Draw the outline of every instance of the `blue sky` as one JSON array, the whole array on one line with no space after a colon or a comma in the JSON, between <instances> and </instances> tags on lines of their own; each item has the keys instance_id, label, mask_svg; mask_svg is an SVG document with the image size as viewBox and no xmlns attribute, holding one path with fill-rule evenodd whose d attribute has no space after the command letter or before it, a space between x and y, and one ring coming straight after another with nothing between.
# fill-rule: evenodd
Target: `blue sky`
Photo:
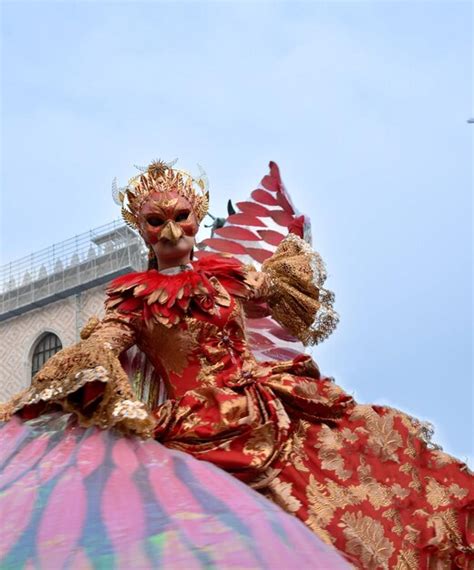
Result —
<instances>
[{"instance_id":1,"label":"blue sky","mask_svg":"<svg viewBox=\"0 0 474 570\"><path fill-rule=\"evenodd\" d=\"M109 192L113 176L124 182L134 171L132 165L146 163L155 157L178 158L185 169L201 163L210 177L212 195L211 212L223 214L227 198L244 199L265 172L269 160L275 160L298 209L312 216L315 246L326 260L341 319L337 333L313 352L323 371L331 375L360 401L390 404L436 424L436 439L450 452L464 458L473 454L471 204L473 127L465 122L472 113L472 14L469 2L160 2L2 2L1 264L119 217Z\"/></svg>"}]
</instances>

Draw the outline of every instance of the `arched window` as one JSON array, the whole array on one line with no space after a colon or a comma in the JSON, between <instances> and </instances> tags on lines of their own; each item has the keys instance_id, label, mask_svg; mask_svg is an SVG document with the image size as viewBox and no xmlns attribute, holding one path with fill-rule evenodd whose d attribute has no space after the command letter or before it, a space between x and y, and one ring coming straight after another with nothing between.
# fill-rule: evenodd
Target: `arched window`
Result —
<instances>
[{"instance_id":1,"label":"arched window","mask_svg":"<svg viewBox=\"0 0 474 570\"><path fill-rule=\"evenodd\" d=\"M53 333L48 332L41 336L34 349L32 357L32 377L38 372L49 358L63 348L59 337Z\"/></svg>"}]
</instances>

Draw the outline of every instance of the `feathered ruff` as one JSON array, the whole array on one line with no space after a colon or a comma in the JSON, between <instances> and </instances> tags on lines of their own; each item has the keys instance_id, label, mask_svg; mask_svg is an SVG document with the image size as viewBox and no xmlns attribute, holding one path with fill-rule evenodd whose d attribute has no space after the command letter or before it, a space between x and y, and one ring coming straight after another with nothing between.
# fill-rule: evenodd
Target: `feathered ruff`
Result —
<instances>
[{"instance_id":1,"label":"feathered ruff","mask_svg":"<svg viewBox=\"0 0 474 570\"><path fill-rule=\"evenodd\" d=\"M198 261L193 264L195 270L204 273L209 277L212 276L216 277L219 281L231 295L246 298L249 293L249 288L244 282L246 271L241 261L233 257L221 254L207 254Z\"/></svg>"},{"instance_id":2,"label":"feathered ruff","mask_svg":"<svg viewBox=\"0 0 474 570\"><path fill-rule=\"evenodd\" d=\"M244 282L244 268L241 262L233 258L214 254L210 254L193 263L193 269L173 275L167 275L155 270L133 273L118 277L109 284L107 291L108 297L106 303L107 309L114 309L120 312L142 316L146 322L156 321L170 327L178 323L185 315L191 303L194 303L199 310L211 313L217 305L225 305L225 298L223 298L221 286L232 296L247 297L250 289Z\"/></svg>"}]
</instances>

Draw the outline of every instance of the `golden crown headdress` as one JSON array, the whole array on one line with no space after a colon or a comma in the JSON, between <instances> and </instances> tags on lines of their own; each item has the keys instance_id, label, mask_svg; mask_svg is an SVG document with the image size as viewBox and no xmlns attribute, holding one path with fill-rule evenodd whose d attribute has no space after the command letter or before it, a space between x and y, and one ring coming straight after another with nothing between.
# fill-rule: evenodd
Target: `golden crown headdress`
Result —
<instances>
[{"instance_id":1,"label":"golden crown headdress","mask_svg":"<svg viewBox=\"0 0 474 570\"><path fill-rule=\"evenodd\" d=\"M130 179L127 186L119 188L115 177L112 184L112 192L115 202L121 206L121 213L126 223L132 227L139 229L139 213L143 204L152 192L175 192L184 197L189 201L199 224L208 212L209 202L208 180L204 172L200 167L200 177L196 178L186 171L173 168L177 160L167 163L161 160L156 160L146 167L136 167L141 173Z\"/></svg>"}]
</instances>

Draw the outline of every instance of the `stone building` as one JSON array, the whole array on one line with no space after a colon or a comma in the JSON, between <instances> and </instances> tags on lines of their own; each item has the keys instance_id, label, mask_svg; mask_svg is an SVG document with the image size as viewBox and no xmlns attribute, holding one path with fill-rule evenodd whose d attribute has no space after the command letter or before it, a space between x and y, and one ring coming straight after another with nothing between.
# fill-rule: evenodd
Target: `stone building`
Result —
<instances>
[{"instance_id":1,"label":"stone building","mask_svg":"<svg viewBox=\"0 0 474 570\"><path fill-rule=\"evenodd\" d=\"M100 227L6 265L0 269L0 402L29 385L33 374L43 365L46 360L61 348L74 343L78 340L81 329L91 315L102 315L105 285L116 276L132 271L143 270L146 262L146 252L142 242L135 232L121 222L114 222Z\"/></svg>"}]
</instances>

